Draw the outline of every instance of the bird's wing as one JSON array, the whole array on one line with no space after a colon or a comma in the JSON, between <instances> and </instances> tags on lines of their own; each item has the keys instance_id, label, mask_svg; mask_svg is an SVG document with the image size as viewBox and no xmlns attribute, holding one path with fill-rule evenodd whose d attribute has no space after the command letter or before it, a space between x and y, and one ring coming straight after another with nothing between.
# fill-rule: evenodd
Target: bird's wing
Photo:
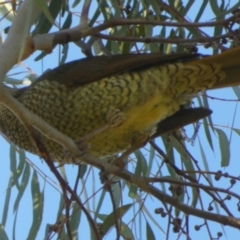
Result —
<instances>
[{"instance_id":1,"label":"bird's wing","mask_svg":"<svg viewBox=\"0 0 240 240\"><path fill-rule=\"evenodd\" d=\"M74 86L74 87L90 83L106 77L120 73L124 71L143 69L151 67L155 65L160 65L182 61L183 62L208 64L213 63L220 63L222 69L225 73L225 78L221 81L216 83L212 88L219 88L240 85L240 46L238 46L216 55L205 57L199 57L199 54L188 54L184 53L180 54L171 54L167 55L158 53L150 54L130 54L107 56L102 56L86 58L67 63L45 73L38 78L37 82L46 79L52 81L56 81L69 87Z\"/></svg>"},{"instance_id":2,"label":"bird's wing","mask_svg":"<svg viewBox=\"0 0 240 240\"><path fill-rule=\"evenodd\" d=\"M165 54L155 53L153 54L128 54L107 56L103 56L91 57L78 60L67 63L45 73L38 78L36 82L46 79L50 81L56 81L69 87L74 86L74 87L90 83L91 82L97 81L103 78L120 73L124 71L128 71L148 68L157 65L161 65L169 63L187 61L196 59L200 54L171 54L167 55Z\"/></svg>"}]
</instances>

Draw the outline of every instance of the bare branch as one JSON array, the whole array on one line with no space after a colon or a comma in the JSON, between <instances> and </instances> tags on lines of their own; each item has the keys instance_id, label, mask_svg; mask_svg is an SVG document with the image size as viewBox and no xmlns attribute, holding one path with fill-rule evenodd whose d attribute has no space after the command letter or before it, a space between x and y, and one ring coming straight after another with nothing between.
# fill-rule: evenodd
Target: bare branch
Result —
<instances>
[{"instance_id":1,"label":"bare branch","mask_svg":"<svg viewBox=\"0 0 240 240\"><path fill-rule=\"evenodd\" d=\"M111 19L98 26L95 27L95 30L101 31L106 30L106 29L120 26L139 25L149 25L156 26L177 27L195 27L193 28L200 27L206 27L223 26L227 26L230 22L235 21L240 15L239 11L232 16L224 20L223 19L215 21L207 22L171 22L165 21L151 20L145 19L147 20L137 19Z\"/></svg>"},{"instance_id":2,"label":"bare branch","mask_svg":"<svg viewBox=\"0 0 240 240\"><path fill-rule=\"evenodd\" d=\"M101 33L93 35L95 36L102 39L112 40L116 41L133 42L152 43L156 42L157 43L167 43L178 44L195 43L193 44L202 43L207 43L229 37L230 36L229 33L213 37L201 37L193 39L186 39L170 38L150 37L141 37L143 38L135 37L126 37L110 35L102 34L99 34Z\"/></svg>"},{"instance_id":3,"label":"bare branch","mask_svg":"<svg viewBox=\"0 0 240 240\"><path fill-rule=\"evenodd\" d=\"M237 18L240 14L238 11L234 16L228 18L228 19L211 22L196 23L182 22L167 22L148 20L117 19L113 19L106 21L102 24L95 27L90 28L84 23L86 23L85 19L86 15L83 15L81 24L77 26L70 29L65 29L54 33L38 35L33 37L33 41L35 50L44 50L49 53L57 44L66 44L70 42L75 42L84 37L93 36L104 39L113 40L132 42L137 42L150 43L154 42L165 43L173 43L177 44L182 43L205 43L218 40L229 37L231 37L234 33L231 31L225 34L214 37L202 37L194 39L182 39L150 38L128 37L111 36L99 33L102 31L111 28L120 26L141 25L167 26L170 27L205 27L222 25L228 27L229 24Z\"/></svg>"},{"instance_id":4,"label":"bare branch","mask_svg":"<svg viewBox=\"0 0 240 240\"><path fill-rule=\"evenodd\" d=\"M210 220L226 225L234 227L240 230L240 221L237 219L232 217L220 215L197 209L187 205L180 202L176 199L168 195L151 185L147 183L147 179L142 177L138 177L129 172L129 171L118 168L118 167L103 161L99 161L97 158L90 156L87 154L81 158L82 161L92 165L100 169L104 169L107 172L114 174L119 177L137 186L143 191L152 195L156 197L159 201L167 203L177 208L188 215L191 215Z\"/></svg>"},{"instance_id":5,"label":"bare branch","mask_svg":"<svg viewBox=\"0 0 240 240\"><path fill-rule=\"evenodd\" d=\"M11 69L13 65L17 63L22 59L26 57L33 51L33 47L32 42L29 38L29 30L36 18L40 12L39 8L35 5L34 1L30 0L26 0L22 5L16 16L12 25L9 31L8 36L6 40L0 48L0 67L1 65L0 74L0 78L2 81L7 72Z\"/></svg>"}]
</instances>

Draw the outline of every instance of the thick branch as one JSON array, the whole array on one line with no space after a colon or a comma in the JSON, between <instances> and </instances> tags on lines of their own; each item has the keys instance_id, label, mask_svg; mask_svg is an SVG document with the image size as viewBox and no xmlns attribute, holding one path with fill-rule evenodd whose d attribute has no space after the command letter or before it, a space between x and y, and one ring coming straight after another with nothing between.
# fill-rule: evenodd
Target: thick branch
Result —
<instances>
[{"instance_id":1,"label":"thick branch","mask_svg":"<svg viewBox=\"0 0 240 240\"><path fill-rule=\"evenodd\" d=\"M0 67L1 65L0 73L0 77L1 81L2 81L7 72L12 68L12 66L19 62L25 55L25 51L30 51L30 49L25 48L26 43L28 47L31 45L28 39L30 27L31 27L40 11L32 0L25 0L17 14L9 31L8 36L5 42L1 45L0 50Z\"/></svg>"}]
</instances>

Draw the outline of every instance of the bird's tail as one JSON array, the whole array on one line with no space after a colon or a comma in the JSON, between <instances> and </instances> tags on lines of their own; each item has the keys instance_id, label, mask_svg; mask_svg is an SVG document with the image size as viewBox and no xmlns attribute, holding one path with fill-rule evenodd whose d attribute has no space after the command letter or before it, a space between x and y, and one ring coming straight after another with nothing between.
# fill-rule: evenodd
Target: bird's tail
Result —
<instances>
[{"instance_id":1,"label":"bird's tail","mask_svg":"<svg viewBox=\"0 0 240 240\"><path fill-rule=\"evenodd\" d=\"M224 74L225 75L221 81L217 81L214 85L210 87L210 89L214 89L227 87L240 85L240 46L233 48L226 51L220 54L215 55L205 58L193 61L192 63L211 64L215 63L220 64L221 68L221 69Z\"/></svg>"}]
</instances>

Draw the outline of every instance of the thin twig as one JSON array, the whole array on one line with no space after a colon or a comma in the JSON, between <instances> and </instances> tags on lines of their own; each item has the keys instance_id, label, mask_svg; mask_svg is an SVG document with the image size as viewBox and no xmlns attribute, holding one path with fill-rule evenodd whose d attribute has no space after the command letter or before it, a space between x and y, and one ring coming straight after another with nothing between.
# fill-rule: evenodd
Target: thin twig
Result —
<instances>
[{"instance_id":1,"label":"thin twig","mask_svg":"<svg viewBox=\"0 0 240 240\"><path fill-rule=\"evenodd\" d=\"M137 186L147 193L149 193L156 198L177 208L186 214L208 219L216 222L236 228L240 229L240 222L238 219L231 217L200 210L192 207L180 202L176 199L164 193L157 188L147 183L148 178L138 177L126 170L121 169L118 167L103 161L99 161L97 158L91 157L86 155L86 156L81 157L82 161L87 162L92 165L100 169L104 169L107 172L114 174L119 177Z\"/></svg>"},{"instance_id":2,"label":"thin twig","mask_svg":"<svg viewBox=\"0 0 240 240\"><path fill-rule=\"evenodd\" d=\"M113 211L114 215L114 218L116 230L116 238L117 236L116 240L119 240L120 234L120 227L118 223L118 219L119 217L117 212L117 208L113 194L111 186L111 180L109 180L108 175L109 174L105 173L104 172L106 180L104 188L105 187L106 187L108 192L109 192L110 197L112 204Z\"/></svg>"},{"instance_id":3,"label":"thin twig","mask_svg":"<svg viewBox=\"0 0 240 240\"><path fill-rule=\"evenodd\" d=\"M149 43L153 42L168 43L187 43L210 42L224 38L226 38L233 35L233 32L224 34L216 37L204 37L193 39L186 39L188 40L180 39L174 39L152 38L145 38L123 37L117 37L105 35L100 33L100 32L110 28L121 26L140 25L168 26L171 27L205 27L223 25L227 26L231 22L235 20L240 14L239 12L234 15L224 20L220 20L213 22L194 23L184 22L166 22L150 20L130 19L111 19L95 27L89 28L82 24L81 24L70 29L66 29L48 34L37 35L32 38L34 44L35 50L48 50L54 48L58 44L65 44L69 42L75 42L84 37L90 36L94 36L105 39L114 40L134 42L140 42Z\"/></svg>"},{"instance_id":4,"label":"thin twig","mask_svg":"<svg viewBox=\"0 0 240 240\"><path fill-rule=\"evenodd\" d=\"M176 173L184 178L189 180L191 183L179 181L172 179L169 180L169 183L181 185L186 186L191 186L192 188L194 185L199 195L199 188L203 189L206 193L210 195L215 201L219 203L219 205L230 215L228 216L233 216L230 212L226 206L223 202L222 199L218 199L212 192L212 191L219 192L217 191L223 192L227 194L233 195L235 197L239 200L240 200L240 196L234 193L230 194L229 191L230 190L222 189L217 189L216 187L206 186L198 183L192 176L184 174L184 172L179 169L170 161L165 153L152 141L150 141L150 143L154 148L164 159L176 172ZM156 182L160 181L161 182L160 178L157 178ZM165 180L165 182L168 182L168 180Z\"/></svg>"},{"instance_id":5,"label":"thin twig","mask_svg":"<svg viewBox=\"0 0 240 240\"><path fill-rule=\"evenodd\" d=\"M227 25L231 22L237 19L240 15L240 13L236 13L236 14L228 18L220 20L208 22L171 22L155 20L145 19L147 20L137 19L111 19L106 21L98 26L94 27L94 31L98 31L99 32L107 29L110 28L121 26L132 25L149 25L156 26L177 27L195 27L193 28L200 27L210 27Z\"/></svg>"},{"instance_id":6,"label":"thin twig","mask_svg":"<svg viewBox=\"0 0 240 240\"><path fill-rule=\"evenodd\" d=\"M193 44L202 43L207 43L213 41L217 41L224 38L228 38L229 37L229 33L223 34L218 36L210 37L202 37L191 39L185 39L171 38L151 37L140 37L142 38L136 37L129 37L109 35L99 33L94 35L96 37L108 40L120 41L131 42L139 42L146 43L148 44L157 42L158 43L167 43L178 44L195 43Z\"/></svg>"},{"instance_id":7,"label":"thin twig","mask_svg":"<svg viewBox=\"0 0 240 240\"><path fill-rule=\"evenodd\" d=\"M100 235L96 225L94 221L87 210L82 203L80 199L74 191L70 188L68 184L63 178L54 165L53 162L44 146L40 143L34 135L30 133L30 135L32 138L35 144L35 145L39 151L40 155L45 161L49 168L53 173L56 177L60 184L62 188L63 192L67 190L75 201L76 201L80 208L84 213L95 234L97 240L98 238L98 240L102 239ZM66 198L65 201L67 201Z\"/></svg>"}]
</instances>

